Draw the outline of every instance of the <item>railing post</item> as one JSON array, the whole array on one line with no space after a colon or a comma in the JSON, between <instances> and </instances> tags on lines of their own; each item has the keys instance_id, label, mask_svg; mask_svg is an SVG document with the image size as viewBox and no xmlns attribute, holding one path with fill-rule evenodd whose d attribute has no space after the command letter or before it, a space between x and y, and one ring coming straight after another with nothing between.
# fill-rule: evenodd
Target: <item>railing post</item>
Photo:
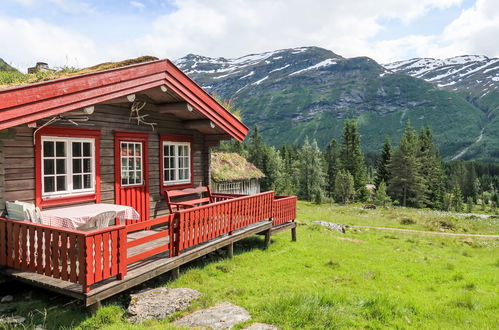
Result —
<instances>
[{"instance_id":1,"label":"railing post","mask_svg":"<svg viewBox=\"0 0 499 330\"><path fill-rule=\"evenodd\" d=\"M234 215L233 206L235 203L236 202L231 202L229 203L228 204L228 208L229 226L229 235L232 235L234 230Z\"/></svg>"},{"instance_id":2,"label":"railing post","mask_svg":"<svg viewBox=\"0 0 499 330\"><path fill-rule=\"evenodd\" d=\"M174 215L170 225L170 233L169 252L169 256L172 257L177 256L179 255L180 239L180 213L174 211Z\"/></svg>"},{"instance_id":3,"label":"railing post","mask_svg":"<svg viewBox=\"0 0 499 330\"><path fill-rule=\"evenodd\" d=\"M115 277L119 280L123 280L127 273L127 233L126 228L124 225L123 227L119 229L118 236L118 275Z\"/></svg>"}]
</instances>

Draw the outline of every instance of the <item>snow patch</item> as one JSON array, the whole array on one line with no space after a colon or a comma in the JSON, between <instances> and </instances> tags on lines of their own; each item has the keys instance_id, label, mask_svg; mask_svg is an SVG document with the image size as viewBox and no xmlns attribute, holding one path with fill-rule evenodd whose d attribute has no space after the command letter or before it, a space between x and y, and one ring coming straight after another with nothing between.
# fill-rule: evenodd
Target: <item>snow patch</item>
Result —
<instances>
[{"instance_id":1,"label":"snow patch","mask_svg":"<svg viewBox=\"0 0 499 330\"><path fill-rule=\"evenodd\" d=\"M258 85L262 82L268 78L268 76L265 76L265 77L251 84L254 85Z\"/></svg>"},{"instance_id":2,"label":"snow patch","mask_svg":"<svg viewBox=\"0 0 499 330\"><path fill-rule=\"evenodd\" d=\"M327 66L333 65L337 63L337 62L331 59L327 59L325 60L320 62L316 64L311 66L294 72L288 75L290 76L298 74L302 72L316 69Z\"/></svg>"},{"instance_id":3,"label":"snow patch","mask_svg":"<svg viewBox=\"0 0 499 330\"><path fill-rule=\"evenodd\" d=\"M269 74L277 71L280 71L290 66L290 64L288 64L284 66L270 71Z\"/></svg>"},{"instance_id":4,"label":"snow patch","mask_svg":"<svg viewBox=\"0 0 499 330\"><path fill-rule=\"evenodd\" d=\"M246 76L242 76L240 79L239 77L239 80L252 76L254 73L254 71L249 72L251 73L244 75Z\"/></svg>"}]
</instances>

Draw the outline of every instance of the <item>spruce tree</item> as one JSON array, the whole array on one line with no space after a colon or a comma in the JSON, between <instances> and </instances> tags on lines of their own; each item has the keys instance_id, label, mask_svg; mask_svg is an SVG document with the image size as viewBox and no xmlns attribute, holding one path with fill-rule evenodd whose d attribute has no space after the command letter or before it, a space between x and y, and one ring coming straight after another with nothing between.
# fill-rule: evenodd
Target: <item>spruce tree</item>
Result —
<instances>
[{"instance_id":1,"label":"spruce tree","mask_svg":"<svg viewBox=\"0 0 499 330\"><path fill-rule=\"evenodd\" d=\"M263 143L263 139L259 133L258 126L255 126L252 134L250 137L248 145L248 160L258 168L263 171L263 150L264 146Z\"/></svg>"},{"instance_id":2,"label":"spruce tree","mask_svg":"<svg viewBox=\"0 0 499 330\"><path fill-rule=\"evenodd\" d=\"M424 188L425 180L421 173L421 165L418 157L419 147L418 137L414 129L407 123L401 140L397 149L393 154L390 163L389 170L391 174L391 179L389 180L388 191L393 200L397 200L401 205L419 207L423 206L424 194Z\"/></svg>"},{"instance_id":3,"label":"spruce tree","mask_svg":"<svg viewBox=\"0 0 499 330\"><path fill-rule=\"evenodd\" d=\"M366 171L364 159L364 155L361 149L360 142L360 136L358 132L358 128L354 119L345 121L343 133L340 150L341 169L347 171L352 175L354 182L354 186L357 193L360 196L366 195L366 190L365 186L366 182Z\"/></svg>"},{"instance_id":4,"label":"spruce tree","mask_svg":"<svg viewBox=\"0 0 499 330\"><path fill-rule=\"evenodd\" d=\"M463 199L461 190L459 185L455 185L452 191L451 196L452 194L452 199L451 206L453 210L457 212L461 212L463 209Z\"/></svg>"},{"instance_id":5,"label":"spruce tree","mask_svg":"<svg viewBox=\"0 0 499 330\"><path fill-rule=\"evenodd\" d=\"M315 140L311 143L309 142L308 137L305 140L303 145L299 152L299 196L302 199L310 201L314 200L317 194L322 191L325 183L324 163L321 151L319 149Z\"/></svg>"},{"instance_id":6,"label":"spruce tree","mask_svg":"<svg viewBox=\"0 0 499 330\"><path fill-rule=\"evenodd\" d=\"M332 139L326 149L325 155L325 159L327 167L327 181L326 190L329 196L333 196L334 192L335 177L339 169L340 165L338 146L336 140Z\"/></svg>"},{"instance_id":7,"label":"spruce tree","mask_svg":"<svg viewBox=\"0 0 499 330\"><path fill-rule=\"evenodd\" d=\"M435 144L429 127L422 128L419 137L419 145L420 147L418 155L421 167L421 174L425 180L423 205L432 208L442 208L444 192L445 192L444 175L441 161L436 144Z\"/></svg>"},{"instance_id":8,"label":"spruce tree","mask_svg":"<svg viewBox=\"0 0 499 330\"><path fill-rule=\"evenodd\" d=\"M354 180L352 175L346 170L339 170L335 178L334 191L336 200L344 204L348 201L353 197L355 192L354 185Z\"/></svg>"},{"instance_id":9,"label":"spruce tree","mask_svg":"<svg viewBox=\"0 0 499 330\"><path fill-rule=\"evenodd\" d=\"M374 181L375 186L377 191L379 189L381 182L388 183L390 178L389 165L392 154L392 150L390 140L386 136L380 157L378 161L376 171L376 175Z\"/></svg>"},{"instance_id":10,"label":"spruce tree","mask_svg":"<svg viewBox=\"0 0 499 330\"><path fill-rule=\"evenodd\" d=\"M384 181L381 181L375 194L374 203L376 205L385 207L391 203L391 199L390 198L387 194L387 187Z\"/></svg>"}]
</instances>

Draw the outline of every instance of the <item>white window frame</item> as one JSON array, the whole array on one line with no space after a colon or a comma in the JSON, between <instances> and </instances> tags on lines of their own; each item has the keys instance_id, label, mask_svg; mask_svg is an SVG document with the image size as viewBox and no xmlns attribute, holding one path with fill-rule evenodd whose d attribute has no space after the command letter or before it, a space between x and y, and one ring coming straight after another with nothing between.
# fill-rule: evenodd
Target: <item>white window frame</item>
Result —
<instances>
[{"instance_id":1,"label":"white window frame","mask_svg":"<svg viewBox=\"0 0 499 330\"><path fill-rule=\"evenodd\" d=\"M84 195L92 193L95 193L96 182L95 178L96 174L95 153L95 139L91 138L63 137L51 136L41 136L41 174L42 198L51 198L73 196ZM66 160L66 191L45 192L45 175L44 162L45 158L44 153L44 141L57 142L63 142L67 145L65 150L66 154L65 158ZM90 143L91 147L90 163L91 169L91 181L92 188L73 189L73 175L78 173L73 173L72 142L85 142ZM54 162L54 171L56 174L56 162ZM57 180L55 180L54 185L57 186ZM54 156L56 151L54 147Z\"/></svg>"},{"instance_id":2,"label":"white window frame","mask_svg":"<svg viewBox=\"0 0 499 330\"><path fill-rule=\"evenodd\" d=\"M144 158L143 160L144 152L144 143L142 142L137 141L121 140L120 142L119 140L120 148L120 186L125 187L142 186L144 183ZM123 165L123 159L124 157L133 159L140 158L141 164L141 181L140 183L136 183L130 184L131 183L123 184L122 180L124 179L122 175L123 173L122 169ZM140 145L141 155L139 156L134 155L130 156L123 156L122 153L122 144L127 144ZM135 169L132 171L136 172L137 170ZM134 149L135 151L135 146Z\"/></svg>"},{"instance_id":3,"label":"white window frame","mask_svg":"<svg viewBox=\"0 0 499 330\"><path fill-rule=\"evenodd\" d=\"M184 184L191 183L191 170L192 172L191 164L192 160L191 149L191 142L181 142L167 141L163 141L162 146L163 156L161 162L162 162L163 180L163 185L169 185ZM164 151L166 146L174 146L175 148L174 162L175 166L174 170L175 176L175 180L166 180L165 170L167 170L165 166L165 160L166 156ZM182 147L187 145L187 157L188 155L187 168L188 178L181 180L176 179L179 177L179 162L178 147Z\"/></svg>"}]
</instances>

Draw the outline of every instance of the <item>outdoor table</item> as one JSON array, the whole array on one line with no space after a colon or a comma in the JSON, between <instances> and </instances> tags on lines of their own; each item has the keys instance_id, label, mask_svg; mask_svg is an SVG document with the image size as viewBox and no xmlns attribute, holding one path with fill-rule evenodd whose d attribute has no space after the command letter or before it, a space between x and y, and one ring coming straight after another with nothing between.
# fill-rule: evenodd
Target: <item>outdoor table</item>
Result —
<instances>
[{"instance_id":1,"label":"outdoor table","mask_svg":"<svg viewBox=\"0 0 499 330\"><path fill-rule=\"evenodd\" d=\"M93 217L103 212L110 211L116 211L116 218L121 220L122 224L126 219L131 220L140 220L140 215L133 207L113 204L99 203L97 204L91 204L75 206L63 207L46 210L41 211L42 219L42 224L47 225L64 228L74 229L87 223Z\"/></svg>"}]
</instances>

